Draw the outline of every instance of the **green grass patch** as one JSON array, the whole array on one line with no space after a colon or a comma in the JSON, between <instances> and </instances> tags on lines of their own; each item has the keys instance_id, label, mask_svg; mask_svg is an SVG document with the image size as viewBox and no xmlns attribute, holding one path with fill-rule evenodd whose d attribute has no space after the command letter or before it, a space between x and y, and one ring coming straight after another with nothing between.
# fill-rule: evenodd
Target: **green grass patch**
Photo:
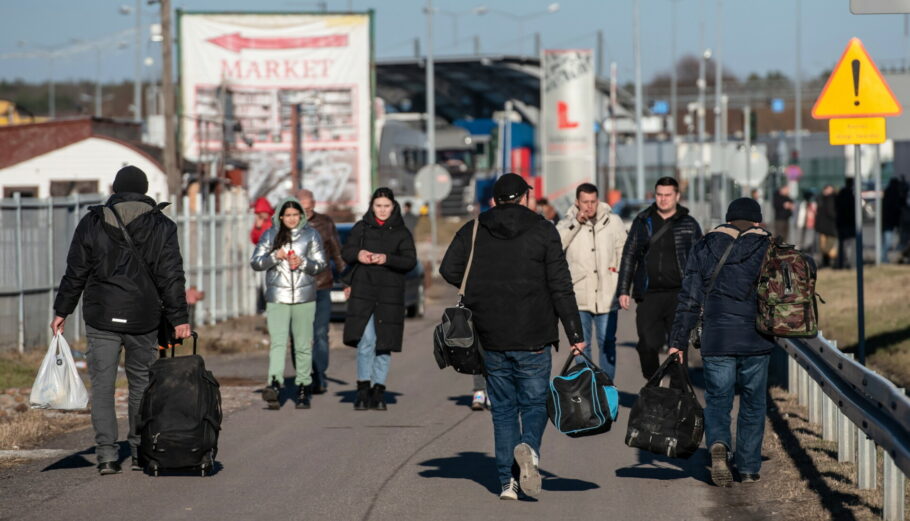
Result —
<instances>
[{"instance_id":1,"label":"green grass patch","mask_svg":"<svg viewBox=\"0 0 910 521\"><path fill-rule=\"evenodd\" d=\"M0 355L0 389L7 388L32 387L39 365L40 367L41 357L35 357L27 355L11 354Z\"/></svg>"},{"instance_id":2,"label":"green grass patch","mask_svg":"<svg viewBox=\"0 0 910 521\"><path fill-rule=\"evenodd\" d=\"M867 364L888 377L899 386L910 387L910 305L907 300L910 284L910 265L887 265L880 267L865 267L864 274L865 328ZM855 351L858 337L857 310L856 272L851 270L821 270L818 277L817 291L828 303L819 305L820 327L826 338L836 340L841 349L848 352Z\"/></svg>"}]
</instances>

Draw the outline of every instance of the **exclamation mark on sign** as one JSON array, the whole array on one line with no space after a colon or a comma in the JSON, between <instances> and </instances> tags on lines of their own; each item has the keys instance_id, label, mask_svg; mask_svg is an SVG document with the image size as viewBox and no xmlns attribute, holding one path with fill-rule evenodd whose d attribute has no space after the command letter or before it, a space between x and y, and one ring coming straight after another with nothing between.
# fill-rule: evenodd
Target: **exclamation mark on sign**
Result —
<instances>
[{"instance_id":1,"label":"exclamation mark on sign","mask_svg":"<svg viewBox=\"0 0 910 521\"><path fill-rule=\"evenodd\" d=\"M858 98L859 94L858 92L859 88L860 65L860 61L858 59L854 59L851 64L852 68L853 83L854 95ZM858 99L853 102L855 106L859 106L860 102Z\"/></svg>"}]
</instances>

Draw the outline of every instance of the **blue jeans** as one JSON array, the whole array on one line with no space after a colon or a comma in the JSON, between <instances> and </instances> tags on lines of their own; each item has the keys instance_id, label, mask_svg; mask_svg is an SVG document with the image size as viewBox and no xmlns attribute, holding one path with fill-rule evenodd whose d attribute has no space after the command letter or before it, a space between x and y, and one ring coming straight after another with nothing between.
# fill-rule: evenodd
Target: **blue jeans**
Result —
<instances>
[{"instance_id":1,"label":"blue jeans","mask_svg":"<svg viewBox=\"0 0 910 521\"><path fill-rule=\"evenodd\" d=\"M375 348L377 339L374 322L376 316L371 316L365 328L357 347L357 379L360 381L370 381L374 384L385 385L388 375L391 355L389 351L383 352L376 352Z\"/></svg>"},{"instance_id":2,"label":"blue jeans","mask_svg":"<svg viewBox=\"0 0 910 521\"><path fill-rule=\"evenodd\" d=\"M327 386L326 373L329 363L329 325L331 313L331 289L317 290L314 326L313 361L313 370L315 378L319 385Z\"/></svg>"},{"instance_id":3,"label":"blue jeans","mask_svg":"<svg viewBox=\"0 0 910 521\"><path fill-rule=\"evenodd\" d=\"M528 443L539 455L542 436L548 420L546 401L551 369L551 346L545 346L539 351L484 351L484 361L487 374L487 391L492 407L495 454L500 484L507 484L513 476L517 479L519 470L513 455L514 447L520 443Z\"/></svg>"},{"instance_id":4,"label":"blue jeans","mask_svg":"<svg viewBox=\"0 0 910 521\"><path fill-rule=\"evenodd\" d=\"M580 311L581 322L585 343L584 353L599 365L601 369L609 375L611 379L615 379L616 365L616 335L618 323L618 309L608 313L596 314L585 311ZM600 357L596 361L592 356L592 340L595 336L600 350ZM582 363L583 357L576 357L576 363ZM592 325L594 329L592 338Z\"/></svg>"},{"instance_id":5,"label":"blue jeans","mask_svg":"<svg viewBox=\"0 0 910 521\"><path fill-rule=\"evenodd\" d=\"M761 466L761 451L765 423L768 367L771 354L752 356L703 356L705 387L705 411L706 443L709 448L716 443L723 443L728 449L732 449L731 434L731 413L735 391L740 388L740 404L737 420L735 456L734 460L739 473L759 473Z\"/></svg>"},{"instance_id":6,"label":"blue jeans","mask_svg":"<svg viewBox=\"0 0 910 521\"><path fill-rule=\"evenodd\" d=\"M881 263L888 263L888 254L892 247L895 234L895 230L884 230L882 233L882 247L881 256L882 254Z\"/></svg>"}]
</instances>

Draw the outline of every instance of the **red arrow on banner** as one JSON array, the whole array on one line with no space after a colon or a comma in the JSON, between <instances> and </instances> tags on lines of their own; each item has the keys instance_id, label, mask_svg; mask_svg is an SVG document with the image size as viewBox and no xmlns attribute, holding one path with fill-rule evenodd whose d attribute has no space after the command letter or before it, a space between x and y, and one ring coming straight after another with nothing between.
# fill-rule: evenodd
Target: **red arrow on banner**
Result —
<instances>
[{"instance_id":1,"label":"red arrow on banner","mask_svg":"<svg viewBox=\"0 0 910 521\"><path fill-rule=\"evenodd\" d=\"M251 38L243 37L238 33L224 35L209 39L206 41L236 53L244 49L277 50L304 48L344 47L348 45L348 35L343 34L308 37Z\"/></svg>"}]
</instances>

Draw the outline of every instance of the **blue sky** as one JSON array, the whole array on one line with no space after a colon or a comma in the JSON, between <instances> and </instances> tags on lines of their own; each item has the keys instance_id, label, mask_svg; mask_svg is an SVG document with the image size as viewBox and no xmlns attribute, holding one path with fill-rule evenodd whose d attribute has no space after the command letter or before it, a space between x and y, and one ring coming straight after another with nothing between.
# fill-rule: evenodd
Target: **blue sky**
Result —
<instances>
[{"instance_id":1,"label":"blue sky","mask_svg":"<svg viewBox=\"0 0 910 521\"><path fill-rule=\"evenodd\" d=\"M46 58L11 58L4 56L38 46L52 47L99 39L134 27L135 17L119 14L119 5L135 6L135 0L0 0L0 79L46 80L50 71ZM880 64L897 62L909 56L903 15L851 15L848 0L802 0L803 24L803 65L806 76L813 76L833 66L851 37L860 37L873 58ZM724 0L723 54L725 67L738 75L779 69L791 75L795 69L795 0ZM633 72L632 32L633 0L564 0L558 12L535 17L523 23L525 53L533 49L532 34L540 31L544 48L594 47L596 30L604 31L609 59L618 63L621 82L631 81ZM537 0L435 0L434 7L450 12L462 12L457 18L459 43L455 46L452 16L437 15L435 42L437 55L471 53L473 35L479 35L483 52L518 53L519 22L493 12L480 16L470 13L471 8L482 4L496 10L521 15L545 12L550 2ZM426 0L327 0L329 10L362 10L373 8L376 12L376 49L378 58L411 55L413 37L425 38L425 18L421 12ZM644 78L669 69L671 58L671 0L642 0L642 57ZM698 53L699 22L704 4L706 47L716 47L716 0L677 0L678 54ZM317 10L317 2L281 0L172 0L174 7L189 10ZM124 49L118 49L115 41L100 53L100 74L105 81L133 78L134 70L133 37L127 37ZM97 52L91 51L74 55L55 64L54 75L56 80L95 79L99 62ZM142 56L153 56L157 64L143 68L147 78L157 74L161 46L145 42ZM156 6L148 6L142 1L145 22L157 21Z\"/></svg>"}]
</instances>

